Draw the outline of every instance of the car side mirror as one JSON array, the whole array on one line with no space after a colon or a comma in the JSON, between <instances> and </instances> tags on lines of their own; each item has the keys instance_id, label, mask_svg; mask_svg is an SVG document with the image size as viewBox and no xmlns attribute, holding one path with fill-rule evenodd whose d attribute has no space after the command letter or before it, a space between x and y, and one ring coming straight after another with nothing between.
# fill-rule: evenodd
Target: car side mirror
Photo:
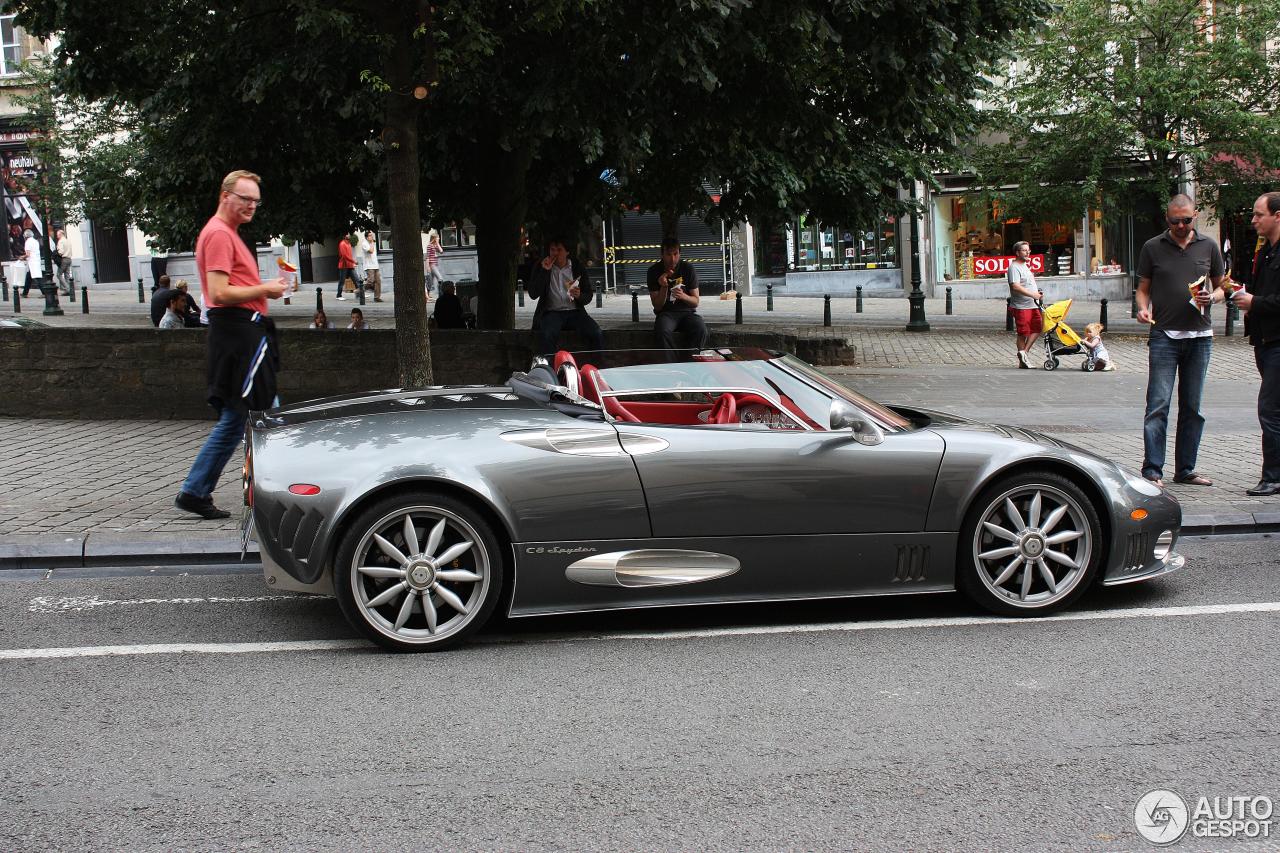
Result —
<instances>
[{"instance_id":1,"label":"car side mirror","mask_svg":"<svg viewBox=\"0 0 1280 853\"><path fill-rule=\"evenodd\" d=\"M884 439L883 431L860 410L845 400L836 399L832 401L829 422L831 431L851 429L857 442L869 446L880 445Z\"/></svg>"}]
</instances>

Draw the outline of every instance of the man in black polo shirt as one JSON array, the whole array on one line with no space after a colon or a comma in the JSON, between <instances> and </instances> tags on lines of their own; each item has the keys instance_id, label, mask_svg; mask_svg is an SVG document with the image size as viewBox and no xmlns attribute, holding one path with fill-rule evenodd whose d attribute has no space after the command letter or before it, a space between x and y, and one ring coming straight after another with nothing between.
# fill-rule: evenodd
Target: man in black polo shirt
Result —
<instances>
[{"instance_id":1,"label":"man in black polo shirt","mask_svg":"<svg viewBox=\"0 0 1280 853\"><path fill-rule=\"evenodd\" d=\"M705 349L709 344L709 333L703 320L696 312L700 299L696 273L690 262L680 260L680 246L678 240L668 237L662 242L662 260L650 266L647 272L647 284L656 317L655 330L660 346L666 349L678 349L676 334L682 335L693 349Z\"/></svg>"},{"instance_id":2,"label":"man in black polo shirt","mask_svg":"<svg viewBox=\"0 0 1280 853\"><path fill-rule=\"evenodd\" d=\"M1225 266L1217 241L1199 234L1191 227L1195 217L1194 203L1182 193L1171 198L1166 211L1168 230L1144 243L1138 263L1137 320L1151 325L1149 336L1149 372L1144 423L1144 445L1143 476L1162 486L1168 415L1175 381L1177 381L1179 407L1175 445L1174 482L1205 486L1213 484L1194 470L1205 420L1201 411L1201 398L1212 349L1212 327L1206 310L1211 303L1224 300L1220 286ZM1199 289L1193 299L1188 285L1208 279L1213 290Z\"/></svg>"},{"instance_id":3,"label":"man in black polo shirt","mask_svg":"<svg viewBox=\"0 0 1280 853\"><path fill-rule=\"evenodd\" d=\"M1260 483L1245 493L1255 496L1272 496L1280 493L1280 192L1270 192L1258 197L1253 208L1252 224L1263 244L1258 250L1254 262L1252 279L1246 291L1236 291L1236 304L1245 311L1245 331L1254 350L1256 363L1261 379L1258 403L1258 414L1261 427L1263 467Z\"/></svg>"}]
</instances>

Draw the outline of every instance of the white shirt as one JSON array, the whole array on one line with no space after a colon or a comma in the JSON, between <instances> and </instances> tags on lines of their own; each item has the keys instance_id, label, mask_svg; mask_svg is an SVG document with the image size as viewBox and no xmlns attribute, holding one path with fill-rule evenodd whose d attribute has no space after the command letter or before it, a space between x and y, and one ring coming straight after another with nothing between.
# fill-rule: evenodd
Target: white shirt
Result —
<instances>
[{"instance_id":1,"label":"white shirt","mask_svg":"<svg viewBox=\"0 0 1280 853\"><path fill-rule=\"evenodd\" d=\"M71 245L69 239L65 236L58 240L57 239L56 247L57 253L64 259L71 259Z\"/></svg>"},{"instance_id":2,"label":"white shirt","mask_svg":"<svg viewBox=\"0 0 1280 853\"><path fill-rule=\"evenodd\" d=\"M362 266L365 271L379 269L378 254L376 241L370 241L361 236L359 244L361 255Z\"/></svg>"},{"instance_id":3,"label":"white shirt","mask_svg":"<svg viewBox=\"0 0 1280 853\"><path fill-rule=\"evenodd\" d=\"M24 250L26 254L26 259L30 270L33 277L37 277L43 274L43 264L39 241L34 237L27 238L24 244Z\"/></svg>"}]
</instances>

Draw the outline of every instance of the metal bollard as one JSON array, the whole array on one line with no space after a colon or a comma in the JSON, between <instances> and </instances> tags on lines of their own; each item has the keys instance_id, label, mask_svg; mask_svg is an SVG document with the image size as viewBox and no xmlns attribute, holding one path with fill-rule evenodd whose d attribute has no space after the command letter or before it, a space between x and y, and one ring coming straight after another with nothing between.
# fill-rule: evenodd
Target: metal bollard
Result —
<instances>
[{"instance_id":1,"label":"metal bollard","mask_svg":"<svg viewBox=\"0 0 1280 853\"><path fill-rule=\"evenodd\" d=\"M824 294L824 319L823 324L826 328L832 326L831 307L831 298L830 294Z\"/></svg>"},{"instance_id":2,"label":"metal bollard","mask_svg":"<svg viewBox=\"0 0 1280 853\"><path fill-rule=\"evenodd\" d=\"M735 293L735 324L740 325L743 323L743 311L741 294Z\"/></svg>"},{"instance_id":3,"label":"metal bollard","mask_svg":"<svg viewBox=\"0 0 1280 853\"><path fill-rule=\"evenodd\" d=\"M767 297L766 302L766 311L771 312L774 310L773 292L773 284L766 285L766 293Z\"/></svg>"},{"instance_id":4,"label":"metal bollard","mask_svg":"<svg viewBox=\"0 0 1280 853\"><path fill-rule=\"evenodd\" d=\"M87 285L81 288L82 296L81 303L82 313L87 315L90 311L89 306L89 293Z\"/></svg>"},{"instance_id":5,"label":"metal bollard","mask_svg":"<svg viewBox=\"0 0 1280 853\"><path fill-rule=\"evenodd\" d=\"M2 296L3 301L7 302L9 299L9 287L7 279L0 278L0 287L3 291Z\"/></svg>"},{"instance_id":6,"label":"metal bollard","mask_svg":"<svg viewBox=\"0 0 1280 853\"><path fill-rule=\"evenodd\" d=\"M68 296L69 301L73 303L76 301L76 288L73 280L69 289Z\"/></svg>"},{"instance_id":7,"label":"metal bollard","mask_svg":"<svg viewBox=\"0 0 1280 853\"><path fill-rule=\"evenodd\" d=\"M1106 331L1108 326L1108 299L1102 298L1100 305L1100 316L1099 321L1104 331Z\"/></svg>"},{"instance_id":8,"label":"metal bollard","mask_svg":"<svg viewBox=\"0 0 1280 853\"><path fill-rule=\"evenodd\" d=\"M1229 337L1234 335L1235 322L1238 314L1238 308L1233 299L1227 299L1227 305L1225 327L1225 335Z\"/></svg>"},{"instance_id":9,"label":"metal bollard","mask_svg":"<svg viewBox=\"0 0 1280 853\"><path fill-rule=\"evenodd\" d=\"M525 307L525 298L524 281L517 281L517 307Z\"/></svg>"},{"instance_id":10,"label":"metal bollard","mask_svg":"<svg viewBox=\"0 0 1280 853\"><path fill-rule=\"evenodd\" d=\"M362 306L366 305L366 289L363 283L357 288L358 294L358 304Z\"/></svg>"},{"instance_id":11,"label":"metal bollard","mask_svg":"<svg viewBox=\"0 0 1280 853\"><path fill-rule=\"evenodd\" d=\"M324 311L323 302L323 287L316 287L316 311Z\"/></svg>"},{"instance_id":12,"label":"metal bollard","mask_svg":"<svg viewBox=\"0 0 1280 853\"><path fill-rule=\"evenodd\" d=\"M1136 293L1137 295L1137 290L1135 289L1132 294L1131 309L1130 313L1131 317L1136 318L1138 313L1138 307Z\"/></svg>"},{"instance_id":13,"label":"metal bollard","mask_svg":"<svg viewBox=\"0 0 1280 853\"><path fill-rule=\"evenodd\" d=\"M856 288L856 296L855 313L863 313L863 287L859 285Z\"/></svg>"},{"instance_id":14,"label":"metal bollard","mask_svg":"<svg viewBox=\"0 0 1280 853\"><path fill-rule=\"evenodd\" d=\"M597 308L603 308L603 285L595 290L595 304Z\"/></svg>"},{"instance_id":15,"label":"metal bollard","mask_svg":"<svg viewBox=\"0 0 1280 853\"><path fill-rule=\"evenodd\" d=\"M946 287L945 306L945 315L953 315L953 302L952 287Z\"/></svg>"},{"instance_id":16,"label":"metal bollard","mask_svg":"<svg viewBox=\"0 0 1280 853\"><path fill-rule=\"evenodd\" d=\"M1006 314L1005 331L1014 331L1014 321L1011 297L1006 297Z\"/></svg>"},{"instance_id":17,"label":"metal bollard","mask_svg":"<svg viewBox=\"0 0 1280 853\"><path fill-rule=\"evenodd\" d=\"M14 313L21 313L21 303L19 290L16 283L12 289L13 309Z\"/></svg>"},{"instance_id":18,"label":"metal bollard","mask_svg":"<svg viewBox=\"0 0 1280 853\"><path fill-rule=\"evenodd\" d=\"M632 322L639 322L639 311L638 294L633 292L632 297L631 316Z\"/></svg>"},{"instance_id":19,"label":"metal bollard","mask_svg":"<svg viewBox=\"0 0 1280 853\"><path fill-rule=\"evenodd\" d=\"M137 280L138 303L145 304L146 302L143 279L140 276Z\"/></svg>"}]
</instances>

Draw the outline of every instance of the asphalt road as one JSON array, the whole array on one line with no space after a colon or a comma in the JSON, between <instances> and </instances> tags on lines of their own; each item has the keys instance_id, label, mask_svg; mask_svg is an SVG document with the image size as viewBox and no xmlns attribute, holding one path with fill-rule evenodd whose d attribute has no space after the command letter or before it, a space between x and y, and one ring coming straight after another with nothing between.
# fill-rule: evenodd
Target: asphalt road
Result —
<instances>
[{"instance_id":1,"label":"asphalt road","mask_svg":"<svg viewBox=\"0 0 1280 853\"><path fill-rule=\"evenodd\" d=\"M1280 634L1280 582L1272 537L1185 541L1188 568L1151 584L1093 592L1071 612L1087 618L1009 622L988 618L954 595L550 618L498 625L464 648L437 655L396 656L355 641L332 599L273 596L255 575L218 573L45 579L0 574L0 849L276 850L435 849L634 849L1141 850L1150 846L1134 831L1133 806L1151 788L1169 788L1186 796L1280 795L1275 756L1280 743L1273 656ZM168 642L192 644L187 653L152 653ZM104 657L85 647L135 645ZM1223 843L1182 842L1188 849L1220 849ZM262 643L296 642L277 652Z\"/></svg>"}]
</instances>

